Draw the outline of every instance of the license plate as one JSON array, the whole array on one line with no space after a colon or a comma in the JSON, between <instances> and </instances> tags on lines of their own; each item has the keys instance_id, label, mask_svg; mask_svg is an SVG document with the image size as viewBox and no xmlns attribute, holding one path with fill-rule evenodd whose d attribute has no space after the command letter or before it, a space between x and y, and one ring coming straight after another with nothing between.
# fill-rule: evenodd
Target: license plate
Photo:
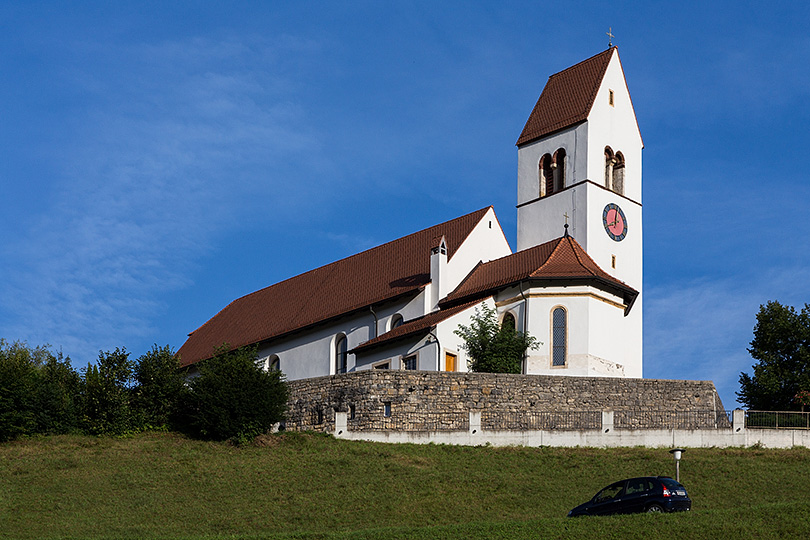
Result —
<instances>
[{"instance_id":1,"label":"license plate","mask_svg":"<svg viewBox=\"0 0 810 540\"><path fill-rule=\"evenodd\" d=\"M685 490L676 490L676 494L679 496L685 496L687 495Z\"/></svg>"}]
</instances>

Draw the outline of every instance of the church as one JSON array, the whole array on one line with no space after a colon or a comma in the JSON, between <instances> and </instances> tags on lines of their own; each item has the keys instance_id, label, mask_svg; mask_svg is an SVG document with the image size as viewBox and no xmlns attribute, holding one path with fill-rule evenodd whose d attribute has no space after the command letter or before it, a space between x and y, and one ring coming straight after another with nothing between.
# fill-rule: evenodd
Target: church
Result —
<instances>
[{"instance_id":1,"label":"church","mask_svg":"<svg viewBox=\"0 0 810 540\"><path fill-rule=\"evenodd\" d=\"M542 344L527 352L522 364L523 374L642 378L642 270L641 137L617 48L612 47L550 77L517 140L518 152L517 197L517 252L511 250L492 207L484 208L345 258L236 299L191 334L178 352L181 364L192 369L195 363L211 357L224 343L233 348L255 345L266 369L281 370L289 381L373 369L441 371L467 371L467 360L455 330L470 323L477 307L485 304L496 310L499 320L533 336Z\"/></svg>"}]
</instances>

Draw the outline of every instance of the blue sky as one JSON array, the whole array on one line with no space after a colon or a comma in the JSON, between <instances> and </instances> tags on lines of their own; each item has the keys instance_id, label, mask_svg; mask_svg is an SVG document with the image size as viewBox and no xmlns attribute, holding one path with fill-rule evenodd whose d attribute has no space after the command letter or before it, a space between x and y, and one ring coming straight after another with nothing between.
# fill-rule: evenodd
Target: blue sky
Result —
<instances>
[{"instance_id":1,"label":"blue sky","mask_svg":"<svg viewBox=\"0 0 810 540\"><path fill-rule=\"evenodd\" d=\"M801 307L810 297L807 149L810 145L810 4L735 2L626 3L622 2L232 2L225 6L212 2L0 2L0 187L0 338L52 345L83 367L99 353L123 345L137 357L156 343L179 348L187 335L235 298L294 275L459 215L493 204L512 247L516 237L516 140L549 75L604 50L612 26L644 139L645 377L714 380L728 409L735 405L738 375L753 363L746 351L759 305L772 299Z\"/></svg>"}]
</instances>

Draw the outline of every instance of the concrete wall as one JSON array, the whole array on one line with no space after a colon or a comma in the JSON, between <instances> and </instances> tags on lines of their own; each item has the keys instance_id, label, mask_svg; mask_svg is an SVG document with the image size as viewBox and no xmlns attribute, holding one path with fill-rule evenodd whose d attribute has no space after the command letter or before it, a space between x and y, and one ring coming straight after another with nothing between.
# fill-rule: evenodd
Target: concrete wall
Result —
<instances>
[{"instance_id":1,"label":"concrete wall","mask_svg":"<svg viewBox=\"0 0 810 540\"><path fill-rule=\"evenodd\" d=\"M351 430L386 429L386 408L393 419L407 417L409 421L432 425L442 419L464 418L470 411L516 419L514 426L503 424L506 429L521 428L520 414L530 411L617 411L644 410L723 411L723 405L711 381L685 381L617 378L434 372L416 371L371 370L328 377L321 377L290 382L288 421L290 428L334 432L336 412L346 412L349 416L349 426Z\"/></svg>"}]
</instances>

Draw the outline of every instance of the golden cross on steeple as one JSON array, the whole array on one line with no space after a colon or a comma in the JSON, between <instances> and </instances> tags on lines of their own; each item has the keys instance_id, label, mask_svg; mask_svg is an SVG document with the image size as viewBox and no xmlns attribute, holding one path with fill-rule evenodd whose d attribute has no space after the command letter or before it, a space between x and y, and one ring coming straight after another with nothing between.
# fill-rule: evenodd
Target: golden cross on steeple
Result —
<instances>
[{"instance_id":1,"label":"golden cross on steeple","mask_svg":"<svg viewBox=\"0 0 810 540\"><path fill-rule=\"evenodd\" d=\"M564 214L565 221L565 225L568 225L568 221L569 217L566 211Z\"/></svg>"},{"instance_id":2,"label":"golden cross on steeple","mask_svg":"<svg viewBox=\"0 0 810 540\"><path fill-rule=\"evenodd\" d=\"M612 38L615 37L612 33L612 27L609 27L609 31L605 34L609 36L609 48L612 47Z\"/></svg>"}]
</instances>

